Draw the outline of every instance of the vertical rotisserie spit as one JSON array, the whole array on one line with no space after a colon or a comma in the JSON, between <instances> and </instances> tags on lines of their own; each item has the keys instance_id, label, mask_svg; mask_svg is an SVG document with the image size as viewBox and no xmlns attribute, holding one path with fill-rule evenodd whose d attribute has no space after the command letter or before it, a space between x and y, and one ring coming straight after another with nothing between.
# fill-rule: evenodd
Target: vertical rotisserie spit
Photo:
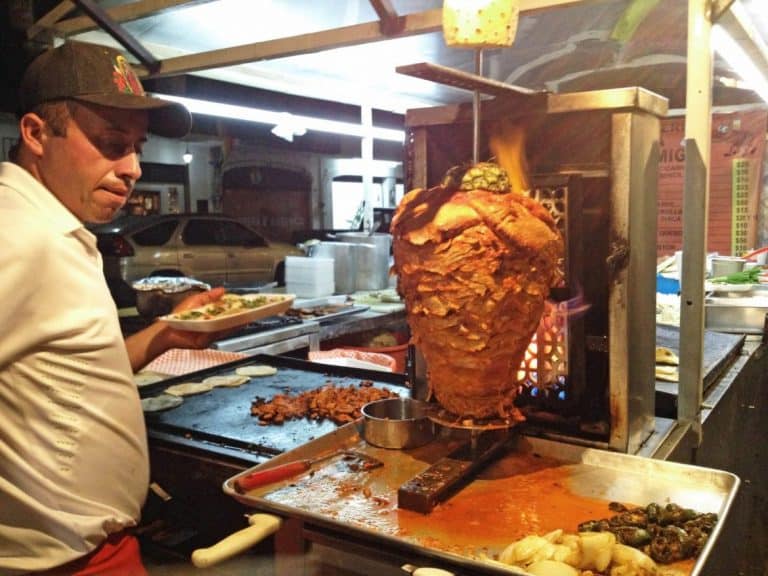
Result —
<instances>
[{"instance_id":1,"label":"vertical rotisserie spit","mask_svg":"<svg viewBox=\"0 0 768 576\"><path fill-rule=\"evenodd\" d=\"M517 388L517 374L522 358L541 317L550 289L559 279L558 263L563 257L563 242L548 211L520 190L510 188L509 181L525 183L525 175L518 172L523 165L521 149L507 150L498 139L494 151L501 164L515 171L509 178L501 165L482 163L472 167L457 180L455 172L440 186L409 191L399 205L392 221L394 265L398 278L398 291L404 299L414 344L420 349L427 363L427 378L432 393L443 408L459 417L523 419L513 403ZM513 131L511 140L520 140L519 133Z\"/></svg>"}]
</instances>

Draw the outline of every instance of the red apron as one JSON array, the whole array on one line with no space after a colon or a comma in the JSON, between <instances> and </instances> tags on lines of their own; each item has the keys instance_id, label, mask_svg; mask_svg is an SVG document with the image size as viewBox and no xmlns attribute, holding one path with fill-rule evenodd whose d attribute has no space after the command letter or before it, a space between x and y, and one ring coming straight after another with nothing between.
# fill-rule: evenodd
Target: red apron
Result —
<instances>
[{"instance_id":1,"label":"red apron","mask_svg":"<svg viewBox=\"0 0 768 576\"><path fill-rule=\"evenodd\" d=\"M121 532L112 535L98 548L84 557L42 573L36 573L43 576L149 576L141 560L140 550L138 540L133 536L125 532Z\"/></svg>"}]
</instances>

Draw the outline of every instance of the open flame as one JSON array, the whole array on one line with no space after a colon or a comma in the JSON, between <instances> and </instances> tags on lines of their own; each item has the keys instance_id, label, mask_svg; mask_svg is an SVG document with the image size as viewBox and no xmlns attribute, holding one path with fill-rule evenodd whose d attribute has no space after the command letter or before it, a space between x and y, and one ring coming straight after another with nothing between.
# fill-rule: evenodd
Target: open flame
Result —
<instances>
[{"instance_id":1,"label":"open flame","mask_svg":"<svg viewBox=\"0 0 768 576\"><path fill-rule=\"evenodd\" d=\"M518 371L518 381L524 384L545 388L561 383L568 374L568 324L569 320L581 317L590 309L591 304L585 300L582 289L577 288L576 295L572 298L562 302L555 302L548 300L538 328L527 349L523 360Z\"/></svg>"},{"instance_id":2,"label":"open flame","mask_svg":"<svg viewBox=\"0 0 768 576\"><path fill-rule=\"evenodd\" d=\"M507 172L510 183L511 190L518 193L524 193L530 189L530 179L527 158L525 152L527 134L525 129L522 125L511 122L502 122L489 138L489 147L495 158L496 163Z\"/></svg>"}]
</instances>

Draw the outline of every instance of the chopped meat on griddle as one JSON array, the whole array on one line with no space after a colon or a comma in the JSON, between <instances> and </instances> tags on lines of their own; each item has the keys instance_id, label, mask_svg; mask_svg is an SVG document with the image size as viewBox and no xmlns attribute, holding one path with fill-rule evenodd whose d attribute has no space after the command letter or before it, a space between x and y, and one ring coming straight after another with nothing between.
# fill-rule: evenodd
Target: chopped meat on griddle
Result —
<instances>
[{"instance_id":1,"label":"chopped meat on griddle","mask_svg":"<svg viewBox=\"0 0 768 576\"><path fill-rule=\"evenodd\" d=\"M363 380L358 385L338 386L330 382L320 388L293 394L288 393L275 395L271 400L256 399L252 404L251 413L259 418L261 424L282 424L285 420L305 418L316 420L328 419L338 424L350 422L360 417L362 407L369 402L399 396L394 392L388 389L375 387L370 380Z\"/></svg>"}]
</instances>

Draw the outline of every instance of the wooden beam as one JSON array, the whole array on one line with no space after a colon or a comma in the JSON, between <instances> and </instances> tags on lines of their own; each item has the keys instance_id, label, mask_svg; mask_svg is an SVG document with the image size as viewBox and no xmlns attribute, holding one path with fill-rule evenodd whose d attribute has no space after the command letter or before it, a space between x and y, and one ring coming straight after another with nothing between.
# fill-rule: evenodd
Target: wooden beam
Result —
<instances>
[{"instance_id":1,"label":"wooden beam","mask_svg":"<svg viewBox=\"0 0 768 576\"><path fill-rule=\"evenodd\" d=\"M392 5L390 0L368 0L376 12L380 20L380 28L382 33L388 36L393 35L399 32L398 25L401 22L398 18L397 12Z\"/></svg>"},{"instance_id":2,"label":"wooden beam","mask_svg":"<svg viewBox=\"0 0 768 576\"><path fill-rule=\"evenodd\" d=\"M584 2L586 0L521 0L520 3L519 9L521 13L531 11L542 10L568 4L576 4Z\"/></svg>"},{"instance_id":3,"label":"wooden beam","mask_svg":"<svg viewBox=\"0 0 768 576\"><path fill-rule=\"evenodd\" d=\"M116 22L123 22L151 16L170 10L211 2L216 0L141 0L131 3L114 7L106 10L107 14ZM61 36L69 36L95 29L96 25L88 16L81 16L59 21L66 12L50 20L45 16L35 24L43 28L49 28L54 33ZM520 0L520 12L536 11L568 4L577 4L585 0ZM384 10L385 14L391 14L393 19L398 17L389 0L369 0L379 16L383 19L379 10ZM62 5L71 4L68 0L63 0ZM58 10L58 7L51 11Z\"/></svg>"},{"instance_id":4,"label":"wooden beam","mask_svg":"<svg viewBox=\"0 0 768 576\"><path fill-rule=\"evenodd\" d=\"M357 45L389 39L434 32L442 30L442 8L397 16L389 0L369 0L378 14L381 9L385 19L391 19L389 24L395 32L382 32L382 21L363 23L322 31L176 57L162 61L159 73L152 76L170 76L264 60L310 53L342 47ZM112 8L106 11L115 22L133 20L176 8L216 0L142 0ZM70 36L95 28L93 21L86 17L78 17L55 23L51 29L53 33L62 36ZM564 5L581 3L586 0L521 0L520 7L521 12L536 11ZM141 67L137 67L137 73L147 76L148 72Z\"/></svg>"},{"instance_id":5,"label":"wooden beam","mask_svg":"<svg viewBox=\"0 0 768 576\"><path fill-rule=\"evenodd\" d=\"M159 69L160 63L140 42L123 27L112 19L101 7L92 0L73 0L80 9L98 23L101 28L116 40L127 50L137 58L145 67L151 71L155 71Z\"/></svg>"},{"instance_id":6,"label":"wooden beam","mask_svg":"<svg viewBox=\"0 0 768 576\"><path fill-rule=\"evenodd\" d=\"M154 76L161 77L242 64L257 61L317 52L330 49L363 44L371 42L438 31L442 29L442 9L436 9L398 17L402 31L393 36L384 36L379 28L379 22L376 21L305 34L182 56L167 59L163 61L159 72ZM147 72L139 67L136 71L141 75Z\"/></svg>"},{"instance_id":7,"label":"wooden beam","mask_svg":"<svg viewBox=\"0 0 768 576\"><path fill-rule=\"evenodd\" d=\"M30 26L26 31L27 39L32 39L42 32L51 28L62 18L74 8L74 4L69 0L63 0L37 21Z\"/></svg>"},{"instance_id":8,"label":"wooden beam","mask_svg":"<svg viewBox=\"0 0 768 576\"><path fill-rule=\"evenodd\" d=\"M140 1L117 6L106 10L106 12L113 21L121 23L155 15L170 10L210 2L214 0L140 0ZM54 33L66 37L98 28L94 21L88 16L79 16L55 23L51 28Z\"/></svg>"},{"instance_id":9,"label":"wooden beam","mask_svg":"<svg viewBox=\"0 0 768 576\"><path fill-rule=\"evenodd\" d=\"M734 4L735 0L712 0L711 15L711 23L717 23L721 16L727 12L731 7Z\"/></svg>"},{"instance_id":10,"label":"wooden beam","mask_svg":"<svg viewBox=\"0 0 768 576\"><path fill-rule=\"evenodd\" d=\"M754 64L767 79L768 77L768 46L743 8L737 10L735 6L719 15L717 22L729 33L734 40L750 58Z\"/></svg>"}]
</instances>

